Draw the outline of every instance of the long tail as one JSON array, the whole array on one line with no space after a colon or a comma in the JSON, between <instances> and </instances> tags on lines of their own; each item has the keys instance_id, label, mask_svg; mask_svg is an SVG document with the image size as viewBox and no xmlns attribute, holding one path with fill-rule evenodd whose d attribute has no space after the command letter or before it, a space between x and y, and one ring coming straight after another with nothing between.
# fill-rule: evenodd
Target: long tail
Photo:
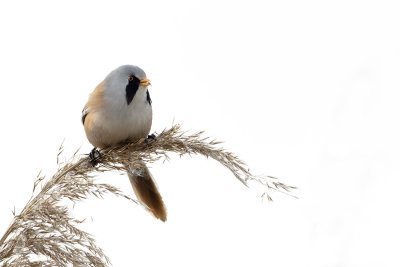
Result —
<instances>
[{"instance_id":1,"label":"long tail","mask_svg":"<svg viewBox=\"0 0 400 267\"><path fill-rule=\"evenodd\" d=\"M145 165L142 169L133 169L129 168L128 174L131 184L138 199L142 202L147 206L147 210L154 216L159 219L165 222L167 218L167 212L164 203L156 185L150 172Z\"/></svg>"}]
</instances>

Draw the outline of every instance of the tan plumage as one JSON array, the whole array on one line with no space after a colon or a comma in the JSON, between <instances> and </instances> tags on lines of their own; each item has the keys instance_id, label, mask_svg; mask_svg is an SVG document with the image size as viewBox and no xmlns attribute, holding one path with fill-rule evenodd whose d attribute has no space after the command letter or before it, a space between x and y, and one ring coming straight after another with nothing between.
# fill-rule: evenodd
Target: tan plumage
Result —
<instances>
[{"instance_id":1,"label":"tan plumage","mask_svg":"<svg viewBox=\"0 0 400 267\"><path fill-rule=\"evenodd\" d=\"M87 103L82 112L82 120L87 138L92 145L99 148L115 145L130 138L145 138L149 134L152 121L152 117L151 100L147 88L150 83L142 69L135 66L128 65L124 65L111 72L94 90L90 95ZM149 212L162 221L166 221L167 215L166 209L161 196L153 179L151 174L146 166L140 169L133 169L127 166L128 171L128 175L137 198L145 204Z\"/></svg>"},{"instance_id":2,"label":"tan plumage","mask_svg":"<svg viewBox=\"0 0 400 267\"><path fill-rule=\"evenodd\" d=\"M145 168L128 172L128 174L130 181L135 193L139 200L146 204L147 210L153 214L157 218L165 222L167 218L167 214L166 209L161 196L154 181L153 182L152 176L147 167Z\"/></svg>"},{"instance_id":3,"label":"tan plumage","mask_svg":"<svg viewBox=\"0 0 400 267\"><path fill-rule=\"evenodd\" d=\"M104 104L104 95L102 90L105 80L103 80L94 90L90 95L88 101L84 107L83 111L87 110L88 111L85 118L83 123L86 135L89 141L93 146L98 147L105 147L110 142L107 142L108 139L104 132L100 128L101 128L101 124L95 122L97 110L101 109Z\"/></svg>"}]
</instances>

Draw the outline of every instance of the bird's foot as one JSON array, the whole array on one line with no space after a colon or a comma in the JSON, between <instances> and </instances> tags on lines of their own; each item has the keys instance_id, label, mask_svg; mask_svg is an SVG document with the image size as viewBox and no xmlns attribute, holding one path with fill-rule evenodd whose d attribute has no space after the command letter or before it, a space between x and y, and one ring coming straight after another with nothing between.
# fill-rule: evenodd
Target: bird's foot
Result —
<instances>
[{"instance_id":1,"label":"bird's foot","mask_svg":"<svg viewBox=\"0 0 400 267\"><path fill-rule=\"evenodd\" d=\"M101 159L101 154L99 150L98 150L95 146L89 154L90 162L93 167L95 167L96 166L98 162L97 161L100 157Z\"/></svg>"},{"instance_id":2,"label":"bird's foot","mask_svg":"<svg viewBox=\"0 0 400 267\"><path fill-rule=\"evenodd\" d=\"M148 135L147 139L157 140L157 135L156 137L155 133Z\"/></svg>"},{"instance_id":3,"label":"bird's foot","mask_svg":"<svg viewBox=\"0 0 400 267\"><path fill-rule=\"evenodd\" d=\"M145 140L146 144L149 145L150 141L150 140L155 141L157 140L157 138L155 134L154 133L149 135L148 135Z\"/></svg>"}]
</instances>

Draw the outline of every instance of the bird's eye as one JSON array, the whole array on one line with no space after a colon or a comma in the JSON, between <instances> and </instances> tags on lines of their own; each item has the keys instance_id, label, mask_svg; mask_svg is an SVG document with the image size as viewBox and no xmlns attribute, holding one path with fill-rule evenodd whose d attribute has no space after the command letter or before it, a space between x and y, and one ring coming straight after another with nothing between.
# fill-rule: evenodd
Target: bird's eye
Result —
<instances>
[{"instance_id":1,"label":"bird's eye","mask_svg":"<svg viewBox=\"0 0 400 267\"><path fill-rule=\"evenodd\" d=\"M133 76L129 76L128 79L129 83L130 82L134 80Z\"/></svg>"}]
</instances>

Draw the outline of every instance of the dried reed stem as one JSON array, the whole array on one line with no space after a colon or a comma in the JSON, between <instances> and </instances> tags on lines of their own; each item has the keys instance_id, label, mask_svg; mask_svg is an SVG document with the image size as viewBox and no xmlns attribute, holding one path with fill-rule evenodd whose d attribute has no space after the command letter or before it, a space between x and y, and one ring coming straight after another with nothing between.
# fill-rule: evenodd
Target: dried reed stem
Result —
<instances>
[{"instance_id":1,"label":"dried reed stem","mask_svg":"<svg viewBox=\"0 0 400 267\"><path fill-rule=\"evenodd\" d=\"M59 164L58 172L47 181L39 174L34 184L32 197L19 215L14 214L14 218L10 226L0 240L0 265L5 266L106 266L110 265L110 261L100 248L96 245L93 237L88 233L76 228L82 222L71 216L67 206L61 204L60 201L67 199L75 203L92 195L99 197L109 193L137 202L124 194L119 189L107 184L95 183L93 173L116 170L121 171L126 171L125 166L139 167L144 163L150 163L161 159L168 160L168 152L174 152L181 156L187 154L199 154L215 159L230 170L236 178L245 185L250 181L255 181L265 187L266 191L263 195L272 200L268 193L270 189L288 193L295 187L285 185L273 177L265 177L253 176L246 167L245 163L233 154L217 147L220 142L203 137L203 132L187 135L181 129L179 124L174 126L158 135L157 140L146 143L144 139L134 140L112 147L101 150L102 157L98 160L100 164L94 167L90 164L87 156L77 156L77 151L69 162ZM41 191L35 194L38 185L41 185ZM58 157L62 153L63 147L61 145Z\"/></svg>"}]
</instances>

